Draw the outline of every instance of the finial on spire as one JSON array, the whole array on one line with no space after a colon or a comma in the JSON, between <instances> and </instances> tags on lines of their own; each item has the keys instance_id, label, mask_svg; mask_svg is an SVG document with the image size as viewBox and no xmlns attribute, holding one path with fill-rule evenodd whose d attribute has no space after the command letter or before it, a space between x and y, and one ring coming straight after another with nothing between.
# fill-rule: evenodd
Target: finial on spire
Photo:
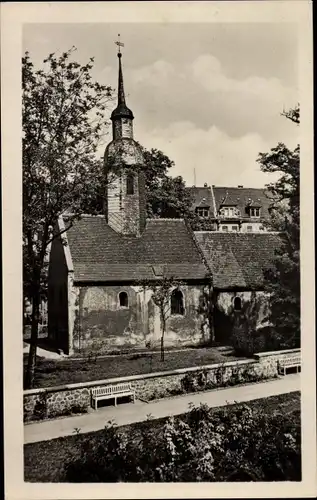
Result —
<instances>
[{"instance_id":1,"label":"finial on spire","mask_svg":"<svg viewBox=\"0 0 317 500\"><path fill-rule=\"evenodd\" d=\"M124 43L120 42L120 34L118 34L118 40L114 42L118 47L118 54L117 54L119 58L123 55L121 55L121 49L119 48L124 47Z\"/></svg>"},{"instance_id":2,"label":"finial on spire","mask_svg":"<svg viewBox=\"0 0 317 500\"><path fill-rule=\"evenodd\" d=\"M131 110L126 106L124 89L123 78L122 65L121 58L122 56L121 51L121 47L124 47L124 43L120 42L120 34L118 34L118 40L114 42L118 47L119 68L118 77L118 104L116 109L112 113L111 118L112 120L124 118L128 118L133 120L133 114Z\"/></svg>"}]
</instances>

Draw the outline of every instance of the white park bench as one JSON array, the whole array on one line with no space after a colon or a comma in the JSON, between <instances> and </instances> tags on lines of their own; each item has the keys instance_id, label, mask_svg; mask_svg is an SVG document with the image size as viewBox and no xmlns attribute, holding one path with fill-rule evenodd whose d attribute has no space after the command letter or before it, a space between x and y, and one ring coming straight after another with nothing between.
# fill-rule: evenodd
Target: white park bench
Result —
<instances>
[{"instance_id":1,"label":"white park bench","mask_svg":"<svg viewBox=\"0 0 317 500\"><path fill-rule=\"evenodd\" d=\"M296 372L300 371L301 365L301 356L299 355L297 356L292 356L284 358L278 361L278 373L281 374L286 375L286 370L290 368L296 368Z\"/></svg>"},{"instance_id":2,"label":"white park bench","mask_svg":"<svg viewBox=\"0 0 317 500\"><path fill-rule=\"evenodd\" d=\"M133 398L133 402L135 402L135 394L131 384L125 383L114 385L114 386L110 385L99 388L93 388L91 391L91 403L94 408L97 409L97 404L99 400L102 400L114 398L115 402L115 406L117 406L117 397L132 396ZM93 404L94 401L94 406Z\"/></svg>"}]
</instances>

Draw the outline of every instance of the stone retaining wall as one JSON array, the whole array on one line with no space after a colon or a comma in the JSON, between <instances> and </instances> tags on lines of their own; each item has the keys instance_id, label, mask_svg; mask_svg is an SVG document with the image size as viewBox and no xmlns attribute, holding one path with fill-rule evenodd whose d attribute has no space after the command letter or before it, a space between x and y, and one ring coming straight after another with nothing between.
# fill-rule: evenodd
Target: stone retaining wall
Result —
<instances>
[{"instance_id":1,"label":"stone retaining wall","mask_svg":"<svg viewBox=\"0 0 317 500\"><path fill-rule=\"evenodd\" d=\"M56 387L35 389L24 391L24 422L46 418L53 418L59 416L85 412L90 406L90 392L92 387L101 387L112 384L113 385L124 382L130 382L134 387L136 399L149 400L196 390L210 389L223 386L266 379L276 377L278 360L298 354L300 349L266 353L259 353L254 355L254 359L233 361L217 364L187 368L169 371L94 381L65 385Z\"/></svg>"},{"instance_id":2,"label":"stone retaining wall","mask_svg":"<svg viewBox=\"0 0 317 500\"><path fill-rule=\"evenodd\" d=\"M276 376L277 374L277 369L278 361L281 361L283 359L288 358L293 356L296 357L301 353L301 349L300 348L296 349L292 349L279 351L266 352L254 354L254 358L258 363L258 368L265 377Z\"/></svg>"}]
</instances>

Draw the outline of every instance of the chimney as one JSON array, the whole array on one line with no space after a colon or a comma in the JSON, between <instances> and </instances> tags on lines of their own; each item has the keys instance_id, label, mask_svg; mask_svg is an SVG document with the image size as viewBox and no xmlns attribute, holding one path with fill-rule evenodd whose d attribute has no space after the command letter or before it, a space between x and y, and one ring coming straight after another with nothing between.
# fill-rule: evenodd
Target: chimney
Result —
<instances>
[{"instance_id":1,"label":"chimney","mask_svg":"<svg viewBox=\"0 0 317 500\"><path fill-rule=\"evenodd\" d=\"M204 183L204 187L208 187L208 184L206 183Z\"/></svg>"}]
</instances>

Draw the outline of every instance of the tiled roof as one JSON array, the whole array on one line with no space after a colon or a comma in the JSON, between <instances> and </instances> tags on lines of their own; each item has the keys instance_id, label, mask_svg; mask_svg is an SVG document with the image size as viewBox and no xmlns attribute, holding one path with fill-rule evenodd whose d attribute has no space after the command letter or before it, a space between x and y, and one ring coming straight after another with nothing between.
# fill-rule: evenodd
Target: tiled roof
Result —
<instances>
[{"instance_id":1,"label":"tiled roof","mask_svg":"<svg viewBox=\"0 0 317 500\"><path fill-rule=\"evenodd\" d=\"M211 232L195 232L196 239L212 272L214 287L218 289L242 288L249 289L260 289L263 284L263 270L271 264L275 251L279 246L280 239L278 234L274 233L233 233Z\"/></svg>"},{"instance_id":2,"label":"tiled roof","mask_svg":"<svg viewBox=\"0 0 317 500\"><path fill-rule=\"evenodd\" d=\"M237 187L224 187L212 186L217 210L218 211L222 203L226 205L236 205L240 212L242 217L247 217L246 208L248 206L261 207L261 217L266 218L269 216L268 209L272 202L269 197L266 189Z\"/></svg>"},{"instance_id":3,"label":"tiled roof","mask_svg":"<svg viewBox=\"0 0 317 500\"><path fill-rule=\"evenodd\" d=\"M164 267L164 275L173 276L177 279L204 279L208 271L202 260L201 253L193 236L182 219L149 219L144 232L141 237L129 237L116 233L107 223L103 217L95 216L84 216L67 231L68 243L73 262L75 280L87 282L114 281L126 281L157 278L162 266Z\"/></svg>"},{"instance_id":4,"label":"tiled roof","mask_svg":"<svg viewBox=\"0 0 317 500\"><path fill-rule=\"evenodd\" d=\"M194 208L199 207L211 207L212 209L212 197L211 188L207 186L205 187L200 187L192 186L194 187L189 187L187 188L191 195L193 200L193 204Z\"/></svg>"}]
</instances>

